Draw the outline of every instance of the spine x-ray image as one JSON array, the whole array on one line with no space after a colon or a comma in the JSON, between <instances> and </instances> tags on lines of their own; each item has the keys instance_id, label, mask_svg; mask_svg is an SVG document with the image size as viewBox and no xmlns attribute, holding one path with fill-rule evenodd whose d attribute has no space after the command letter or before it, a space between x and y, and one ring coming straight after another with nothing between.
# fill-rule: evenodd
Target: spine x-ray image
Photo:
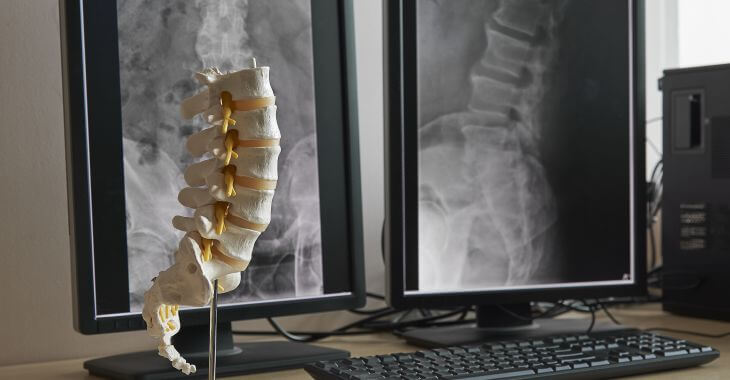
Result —
<instances>
[{"instance_id":1,"label":"spine x-ray image","mask_svg":"<svg viewBox=\"0 0 730 380\"><path fill-rule=\"evenodd\" d=\"M158 272L169 266L181 235L172 228L171 217L189 212L177 202L177 194L185 185L181 171L193 161L185 147L186 137L207 126L199 119L184 121L179 113L180 102L200 89L193 79L193 74L207 67L217 66L224 72L248 67L253 56L261 66L271 66L271 83L277 96L277 118L282 134L278 185L272 208L271 224L257 241L250 266L243 272L241 284L236 291L220 296L220 303L229 303L323 294L323 290L314 96L311 1L232 0L212 1L164 0L119 0L117 4L122 105L125 189L127 221L128 263L131 312L142 308L142 295Z\"/></svg>"},{"instance_id":2,"label":"spine x-ray image","mask_svg":"<svg viewBox=\"0 0 730 380\"><path fill-rule=\"evenodd\" d=\"M557 166L555 157L568 155L567 151L556 153L568 134L568 126L578 125L578 120L569 120L577 114L565 95L572 91L595 90L594 98L585 98L597 104L613 97L622 100L628 97L626 63L625 22L606 29L615 32L615 47L606 47L604 59L611 58L621 66L620 76L607 71L604 78L590 77L596 73L582 67L592 63L573 56L574 52L588 47L575 42L578 37L564 38L587 26L586 20L602 16L603 9L590 10L597 2L558 0L543 1L523 0L462 0L448 1L417 1L418 117L419 202L418 211L418 290L474 289L565 282L579 280L564 263L579 250L563 245L565 226L562 221L570 216L568 202L581 203L581 198L567 199L562 172L567 166ZM627 126L626 109L604 120L623 135ZM603 8L613 8L613 14L625 18L625 3L607 1ZM620 270L606 276L620 280L627 269L628 257L623 257ZM615 89L604 85L603 81L621 81ZM617 145L616 157L629 154ZM567 72L571 64L581 70Z\"/></svg>"}]
</instances>

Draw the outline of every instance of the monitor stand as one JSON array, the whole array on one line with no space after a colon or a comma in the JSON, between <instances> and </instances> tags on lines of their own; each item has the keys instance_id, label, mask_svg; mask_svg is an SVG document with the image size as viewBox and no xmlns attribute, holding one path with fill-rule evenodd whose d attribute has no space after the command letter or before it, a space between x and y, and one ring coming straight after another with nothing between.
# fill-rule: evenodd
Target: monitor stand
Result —
<instances>
[{"instance_id":1,"label":"monitor stand","mask_svg":"<svg viewBox=\"0 0 730 380\"><path fill-rule=\"evenodd\" d=\"M428 348L463 345L499 340L528 338L559 334L573 334L586 332L590 324L590 319L540 319L530 320L526 318L518 318L514 316L529 316L531 311L529 302L524 304L492 305L481 305L476 308L476 324L464 326L434 327L409 330L398 334L410 344ZM592 332L602 332L630 330L628 327L596 322Z\"/></svg>"},{"instance_id":2,"label":"monitor stand","mask_svg":"<svg viewBox=\"0 0 730 380\"><path fill-rule=\"evenodd\" d=\"M281 341L241 343L234 343L230 322L222 323L218 323L218 335L217 376L222 377L280 370L301 368L306 363L323 360L334 360L348 358L351 354L346 351L293 342ZM84 367L90 374L113 379L151 380L156 379L194 379L207 378L208 356L208 324L198 326L187 326L173 338L173 343L186 359L197 366L197 373L190 375L186 375L172 367L168 360L158 355L158 351L148 351L125 354L95 359L84 362Z\"/></svg>"}]
</instances>

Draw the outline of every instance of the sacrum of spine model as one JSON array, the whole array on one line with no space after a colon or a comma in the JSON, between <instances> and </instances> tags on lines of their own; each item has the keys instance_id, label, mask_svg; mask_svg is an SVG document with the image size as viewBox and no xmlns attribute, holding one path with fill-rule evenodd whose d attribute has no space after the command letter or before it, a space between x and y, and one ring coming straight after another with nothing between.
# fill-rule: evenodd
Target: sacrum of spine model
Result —
<instances>
[{"instance_id":1,"label":"sacrum of spine model","mask_svg":"<svg viewBox=\"0 0 730 380\"><path fill-rule=\"evenodd\" d=\"M168 358L174 367L187 374L195 372L196 368L182 357L171 343L171 339L181 328L178 313L179 305L199 307L210 304L213 293L213 281L218 279L219 293L231 292L239 285L242 271L248 266L255 242L270 222L272 200L277 181L277 162L280 151L280 132L277 125L275 99L269 81L269 67L255 67L255 61L252 68L225 74L213 68L197 73L195 78L208 89L182 102L181 110L184 118L191 118L200 113L211 126L191 136L187 142L188 151L196 158L208 153L213 157L187 167L184 176L188 186L179 193L178 199L182 205L195 209L193 217L176 216L173 220L174 227L187 233L180 242L172 266L158 275L144 297L143 317L149 334L158 340L159 355Z\"/></svg>"}]
</instances>

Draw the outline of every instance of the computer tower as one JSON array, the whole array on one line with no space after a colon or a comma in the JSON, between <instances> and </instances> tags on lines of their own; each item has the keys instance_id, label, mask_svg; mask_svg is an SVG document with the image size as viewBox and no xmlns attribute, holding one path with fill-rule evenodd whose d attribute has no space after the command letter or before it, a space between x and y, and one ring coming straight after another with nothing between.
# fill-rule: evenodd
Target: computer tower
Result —
<instances>
[{"instance_id":1,"label":"computer tower","mask_svg":"<svg viewBox=\"0 0 730 380\"><path fill-rule=\"evenodd\" d=\"M662 271L663 309L674 313L706 318L730 320L730 298L727 293L730 288L730 64L722 65L666 70L658 85L663 92L663 164L662 237L663 267Z\"/></svg>"}]
</instances>

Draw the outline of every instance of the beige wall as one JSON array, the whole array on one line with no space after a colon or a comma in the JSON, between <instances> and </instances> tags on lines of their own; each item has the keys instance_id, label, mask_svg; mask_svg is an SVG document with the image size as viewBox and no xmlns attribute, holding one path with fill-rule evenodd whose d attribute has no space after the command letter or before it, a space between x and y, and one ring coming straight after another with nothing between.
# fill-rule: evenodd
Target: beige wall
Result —
<instances>
[{"instance_id":1,"label":"beige wall","mask_svg":"<svg viewBox=\"0 0 730 380\"><path fill-rule=\"evenodd\" d=\"M72 328L69 245L67 221L61 71L58 4L56 0L3 0L0 15L0 177L3 185L0 189L0 274L0 365L76 357L95 356L152 348L152 341L142 332L86 336L76 333ZM383 216L382 99L381 2L374 0L356 0L358 70L362 162L364 215L369 288L382 292L382 265L380 257L380 229ZM328 328L353 317L345 312L286 319L286 325L307 328ZM264 326L259 320L255 325Z\"/></svg>"}]
</instances>

